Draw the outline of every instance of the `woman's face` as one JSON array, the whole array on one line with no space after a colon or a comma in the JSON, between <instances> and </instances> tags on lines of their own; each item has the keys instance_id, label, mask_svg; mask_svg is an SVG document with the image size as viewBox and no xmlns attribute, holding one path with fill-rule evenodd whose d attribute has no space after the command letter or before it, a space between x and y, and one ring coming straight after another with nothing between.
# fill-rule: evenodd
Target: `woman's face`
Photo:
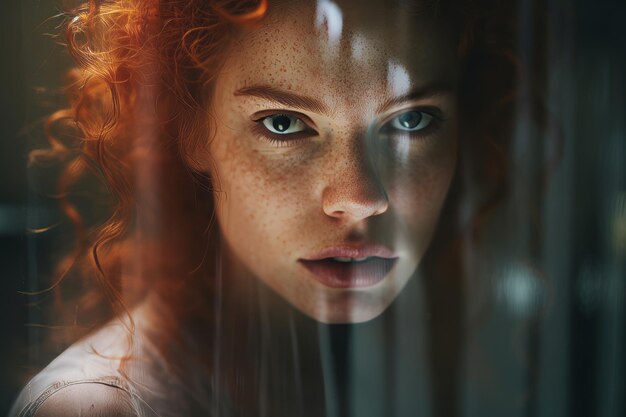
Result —
<instances>
[{"instance_id":1,"label":"woman's face","mask_svg":"<svg viewBox=\"0 0 626 417\"><path fill-rule=\"evenodd\" d=\"M318 1L270 1L270 10L259 26L242 34L230 52L216 81L212 107L216 132L208 150L212 163L207 165L215 187L216 212L228 255L227 272L257 277L296 308L318 321L329 323L352 323L370 320L383 312L408 283L429 245L454 174L457 156L457 139L455 105L455 46L429 12L413 5L414 14L387 1Z\"/></svg>"}]
</instances>

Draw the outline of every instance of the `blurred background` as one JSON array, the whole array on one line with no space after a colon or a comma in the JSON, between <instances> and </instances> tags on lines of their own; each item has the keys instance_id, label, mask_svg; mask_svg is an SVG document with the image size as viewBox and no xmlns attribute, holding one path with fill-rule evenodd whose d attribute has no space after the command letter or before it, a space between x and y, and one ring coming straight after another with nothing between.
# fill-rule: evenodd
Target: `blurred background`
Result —
<instances>
[{"instance_id":1,"label":"blurred background","mask_svg":"<svg viewBox=\"0 0 626 417\"><path fill-rule=\"evenodd\" d=\"M41 315L37 303L42 297L29 297L21 293L41 289L42 277L51 272L54 262L62 252L54 249L68 241L53 228L50 233L34 234L27 230L52 225L60 219L54 200L46 196L54 192L53 182L44 185L46 178L27 170L28 151L44 144L42 124L45 118L63 104L61 89L64 70L69 66L69 59L63 48L49 35L60 31L56 27L62 20L49 18L60 13L61 2L45 0L26 0L22 1L4 1L0 6L0 44L2 60L0 67L0 84L2 88L0 99L1 136L0 141L0 258L1 283L0 296L1 319L0 368L0 416L7 413L21 385L51 358L39 352Z\"/></svg>"},{"instance_id":2,"label":"blurred background","mask_svg":"<svg viewBox=\"0 0 626 417\"><path fill-rule=\"evenodd\" d=\"M470 325L460 388L460 416L626 417L626 174L625 106L626 56L626 2L615 0L524 0L510 7L520 7L520 51L531 56L536 45L545 51L546 101L549 110L548 135L560 139L539 145L523 122L516 132L513 160L516 168L509 197L493 229L512 238L509 250L516 255L513 262L494 250L488 274L494 305L478 324ZM43 145L42 120L64 103L60 87L70 59L53 36L61 19L49 19L61 12L60 0L10 0L0 4L1 33L0 103L0 269L1 273L0 414L6 413L22 384L52 358L37 349L41 338L39 325L43 321L37 304L43 297L28 297L21 293L41 289L40 276L46 276L71 239L63 227L35 235L27 230L53 225L61 220L54 199L45 196L53 191L53 182L46 183L46 176L26 170L29 150ZM546 163L546 155L558 155L558 162L541 182L545 194L537 204L538 214L526 209L537 183L527 177L537 163ZM546 22L532 21L534 7L545 8ZM525 253L532 262L519 262Z\"/></svg>"}]
</instances>

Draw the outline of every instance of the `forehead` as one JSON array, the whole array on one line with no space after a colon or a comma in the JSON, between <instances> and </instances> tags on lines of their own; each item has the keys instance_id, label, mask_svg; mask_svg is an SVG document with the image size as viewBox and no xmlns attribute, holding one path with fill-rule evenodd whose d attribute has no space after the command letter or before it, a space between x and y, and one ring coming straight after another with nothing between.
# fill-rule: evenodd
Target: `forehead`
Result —
<instances>
[{"instance_id":1,"label":"forehead","mask_svg":"<svg viewBox=\"0 0 626 417\"><path fill-rule=\"evenodd\" d=\"M386 97L403 94L426 85L437 84L454 85L456 80L455 45L445 26L421 1L375 1L285 0L271 1L267 14L257 27L245 30L232 49L227 60L229 76L239 81L237 88L247 85L267 85L288 90L295 90L313 96L325 95L328 100L348 100L358 92Z\"/></svg>"}]
</instances>

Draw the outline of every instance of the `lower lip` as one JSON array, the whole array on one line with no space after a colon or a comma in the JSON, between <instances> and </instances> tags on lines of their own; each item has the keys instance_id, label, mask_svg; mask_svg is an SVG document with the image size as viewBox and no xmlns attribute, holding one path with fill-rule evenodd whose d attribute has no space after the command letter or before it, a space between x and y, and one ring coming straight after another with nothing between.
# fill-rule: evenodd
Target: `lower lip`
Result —
<instances>
[{"instance_id":1,"label":"lower lip","mask_svg":"<svg viewBox=\"0 0 626 417\"><path fill-rule=\"evenodd\" d=\"M397 258L387 258L374 257L361 262L341 262L335 261L329 258L321 260L300 260L304 267L308 269L314 276L317 280L328 287L341 289L352 288L361 288L373 286L382 281L388 274L395 265Z\"/></svg>"}]
</instances>

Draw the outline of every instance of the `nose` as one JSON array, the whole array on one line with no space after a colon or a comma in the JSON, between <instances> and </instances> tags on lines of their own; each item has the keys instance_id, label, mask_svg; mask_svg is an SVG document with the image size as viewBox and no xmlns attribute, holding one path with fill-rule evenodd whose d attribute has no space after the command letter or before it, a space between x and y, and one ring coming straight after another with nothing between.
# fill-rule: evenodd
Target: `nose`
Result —
<instances>
[{"instance_id":1,"label":"nose","mask_svg":"<svg viewBox=\"0 0 626 417\"><path fill-rule=\"evenodd\" d=\"M339 162L339 166L332 169L333 177L323 191L322 200L323 211L327 216L346 221L357 221L384 213L388 210L389 204L388 197L382 184L375 174L374 170L364 161L360 161L356 160Z\"/></svg>"}]
</instances>

